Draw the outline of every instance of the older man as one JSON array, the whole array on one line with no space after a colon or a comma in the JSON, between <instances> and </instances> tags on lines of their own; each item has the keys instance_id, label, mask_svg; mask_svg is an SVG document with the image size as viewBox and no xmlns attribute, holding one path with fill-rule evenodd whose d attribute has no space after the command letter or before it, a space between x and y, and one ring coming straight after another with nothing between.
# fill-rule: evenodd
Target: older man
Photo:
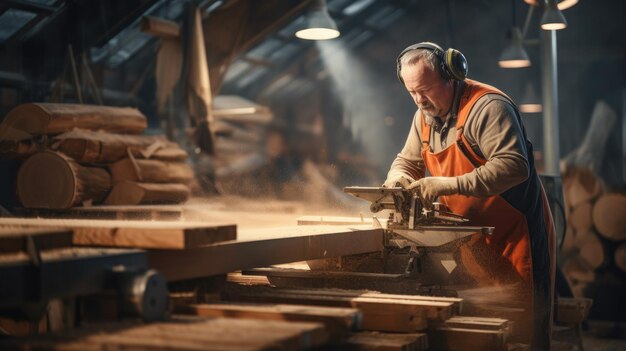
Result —
<instances>
[{"instance_id":1,"label":"older man","mask_svg":"<svg viewBox=\"0 0 626 351\"><path fill-rule=\"evenodd\" d=\"M514 285L530 312L528 328L534 350L548 350L550 346L550 327L555 261L554 227L543 189L534 166L532 146L526 137L517 108L509 97L494 87L465 78L467 71L467 62L459 51L452 49L444 50L436 44L426 42L413 45L402 51L397 60L397 75L418 107L404 147L394 160L384 186L402 186L415 191L429 204L437 198L454 212L470 219L470 225L495 226L494 234L489 237L476 236L458 251L461 264L476 284ZM426 169L431 177L424 177Z\"/></svg>"}]
</instances>

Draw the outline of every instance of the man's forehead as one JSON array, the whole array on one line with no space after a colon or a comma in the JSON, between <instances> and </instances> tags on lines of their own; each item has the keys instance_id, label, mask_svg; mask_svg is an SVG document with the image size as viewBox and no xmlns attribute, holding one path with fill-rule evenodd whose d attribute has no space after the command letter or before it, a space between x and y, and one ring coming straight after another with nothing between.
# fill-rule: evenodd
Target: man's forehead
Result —
<instances>
[{"instance_id":1,"label":"man's forehead","mask_svg":"<svg viewBox=\"0 0 626 351\"><path fill-rule=\"evenodd\" d=\"M401 73L402 77L405 82L411 81L417 83L425 83L430 82L438 78L438 73L422 60L420 60L414 64L410 64L403 67Z\"/></svg>"}]
</instances>

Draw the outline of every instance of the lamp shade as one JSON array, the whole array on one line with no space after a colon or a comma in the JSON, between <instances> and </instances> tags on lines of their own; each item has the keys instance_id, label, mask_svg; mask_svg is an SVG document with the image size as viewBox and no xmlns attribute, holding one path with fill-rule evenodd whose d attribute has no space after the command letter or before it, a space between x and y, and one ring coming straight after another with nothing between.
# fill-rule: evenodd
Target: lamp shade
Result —
<instances>
[{"instance_id":1,"label":"lamp shade","mask_svg":"<svg viewBox=\"0 0 626 351\"><path fill-rule=\"evenodd\" d=\"M529 82L526 86L524 94L520 102L519 108L521 112L526 113L538 113L542 112L542 104L540 99L536 93L533 85Z\"/></svg>"},{"instance_id":2,"label":"lamp shade","mask_svg":"<svg viewBox=\"0 0 626 351\"><path fill-rule=\"evenodd\" d=\"M571 7L575 5L580 1L578 0L562 0L557 3L557 8L562 11ZM541 2L540 0L524 0L524 2L530 5L535 6L539 6Z\"/></svg>"},{"instance_id":3,"label":"lamp shade","mask_svg":"<svg viewBox=\"0 0 626 351\"><path fill-rule=\"evenodd\" d=\"M522 43L523 41L522 35L520 29L517 27L513 27L511 30L511 37L510 42L500 55L498 62L499 66L503 68L518 68L529 67L531 64L529 57L524 48Z\"/></svg>"},{"instance_id":4,"label":"lamp shade","mask_svg":"<svg viewBox=\"0 0 626 351\"><path fill-rule=\"evenodd\" d=\"M567 27L567 22L564 16L557 6L555 0L548 0L545 7L543 15L541 19L541 28L545 30L558 30L563 29Z\"/></svg>"},{"instance_id":5,"label":"lamp shade","mask_svg":"<svg viewBox=\"0 0 626 351\"><path fill-rule=\"evenodd\" d=\"M302 24L296 31L295 36L302 39L309 40L325 40L337 38L340 34L336 24L328 13L325 2L324 0L315 0L304 17L304 20Z\"/></svg>"}]
</instances>

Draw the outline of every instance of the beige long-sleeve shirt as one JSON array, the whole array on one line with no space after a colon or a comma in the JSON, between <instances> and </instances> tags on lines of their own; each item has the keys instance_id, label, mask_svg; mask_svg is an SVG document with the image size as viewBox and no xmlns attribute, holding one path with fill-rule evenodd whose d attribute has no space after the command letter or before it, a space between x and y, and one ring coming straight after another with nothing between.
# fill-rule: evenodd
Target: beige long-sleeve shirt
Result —
<instances>
[{"instance_id":1,"label":"beige long-sleeve shirt","mask_svg":"<svg viewBox=\"0 0 626 351\"><path fill-rule=\"evenodd\" d=\"M476 168L472 172L456 177L460 194L464 195L482 197L499 194L524 181L529 176L529 165L526 145L520 122L517 117L515 107L505 98L497 94L488 94L479 99L470 112L463 132L474 152L488 161L485 164ZM465 83L457 83L452 109L444 122L438 117L426 117L418 110L415 114L405 145L392 164L387 179L391 179L400 175L407 175L415 179L423 177L426 171L422 157L421 118L426 118L425 122L431 125L430 148L435 153L455 145L456 135L456 126L459 103Z\"/></svg>"}]
</instances>

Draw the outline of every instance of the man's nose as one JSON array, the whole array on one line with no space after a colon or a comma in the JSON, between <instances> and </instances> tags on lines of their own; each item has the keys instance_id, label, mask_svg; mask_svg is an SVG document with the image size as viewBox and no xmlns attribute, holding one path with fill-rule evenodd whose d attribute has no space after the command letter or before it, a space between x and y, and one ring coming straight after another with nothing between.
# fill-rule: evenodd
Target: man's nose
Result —
<instances>
[{"instance_id":1,"label":"man's nose","mask_svg":"<svg viewBox=\"0 0 626 351\"><path fill-rule=\"evenodd\" d=\"M423 95L419 94L416 93L414 99L416 104L421 105L428 100Z\"/></svg>"}]
</instances>

